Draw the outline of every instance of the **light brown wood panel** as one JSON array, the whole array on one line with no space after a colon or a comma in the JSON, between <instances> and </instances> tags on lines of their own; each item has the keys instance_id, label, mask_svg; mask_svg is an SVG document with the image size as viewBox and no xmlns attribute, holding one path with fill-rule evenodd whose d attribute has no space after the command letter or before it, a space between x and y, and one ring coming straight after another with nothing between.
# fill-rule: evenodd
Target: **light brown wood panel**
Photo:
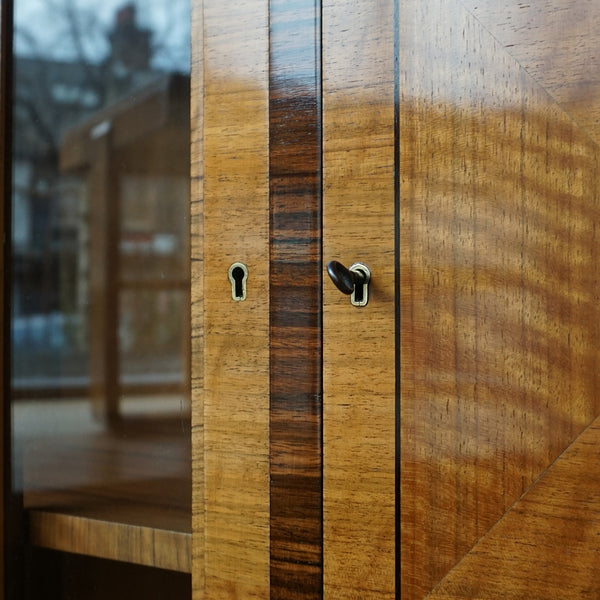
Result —
<instances>
[{"instance_id":1,"label":"light brown wood panel","mask_svg":"<svg viewBox=\"0 0 600 600\"><path fill-rule=\"evenodd\" d=\"M600 597L600 555L597 542L600 536L600 474L599 469L600 423L597 419L548 470L535 485L474 548L428 597L432 600L462 600L478 598L507 600L512 599L545 600L552 598L580 600Z\"/></svg>"},{"instance_id":2,"label":"light brown wood panel","mask_svg":"<svg viewBox=\"0 0 600 600\"><path fill-rule=\"evenodd\" d=\"M598 254L597 147L547 93L459 2L406 0L400 4L400 82L401 414L401 536L402 598L423 598L493 525L598 414L598 284L594 275ZM494 567L491 563L469 573L471 582L485 580Z\"/></svg>"},{"instance_id":3,"label":"light brown wood panel","mask_svg":"<svg viewBox=\"0 0 600 600\"><path fill-rule=\"evenodd\" d=\"M191 350L190 355L191 365L191 458L192 480L191 516L192 538L191 546L192 580L192 599L197 600L204 598L205 509L204 478L204 410L203 389L204 345L203 234L203 91L204 87L203 50L204 39L203 24L203 0L192 0L191 5L191 81L190 114L191 148L190 225L190 253L191 257L190 270Z\"/></svg>"},{"instance_id":4,"label":"light brown wood panel","mask_svg":"<svg viewBox=\"0 0 600 600\"><path fill-rule=\"evenodd\" d=\"M471 10L474 15L499 41L505 50L514 57L529 74L545 88L548 92L596 142L600 142L600 74L597 67L600 53L600 32L597 27L600 20L600 5L597 1L547 0L525 3L514 0L507 1L489 0L462 0L463 4Z\"/></svg>"},{"instance_id":5,"label":"light brown wood panel","mask_svg":"<svg viewBox=\"0 0 600 600\"><path fill-rule=\"evenodd\" d=\"M395 210L394 165L394 58L393 1L383 0L371 3L330 0L323 2L323 261L338 260L348 267L357 260L366 264L373 274L368 306L355 308L325 275L323 328L324 496L324 598L395 598L395 294L394 219Z\"/></svg>"},{"instance_id":6,"label":"light brown wood panel","mask_svg":"<svg viewBox=\"0 0 600 600\"><path fill-rule=\"evenodd\" d=\"M190 573L191 569L191 534L181 531L174 531L113 521L114 511L108 511L105 519L39 510L29 512L30 542L37 546L55 550L144 565L158 568ZM143 513L144 507L137 506Z\"/></svg>"},{"instance_id":7,"label":"light brown wood panel","mask_svg":"<svg viewBox=\"0 0 600 600\"><path fill-rule=\"evenodd\" d=\"M220 0L204 0L204 310L205 321L204 369L205 567L205 598L269 598L269 276L268 95L268 0L248 0L237 3L235 9ZM228 275L230 264L242 261L248 267L247 300L233 302Z\"/></svg>"}]
</instances>

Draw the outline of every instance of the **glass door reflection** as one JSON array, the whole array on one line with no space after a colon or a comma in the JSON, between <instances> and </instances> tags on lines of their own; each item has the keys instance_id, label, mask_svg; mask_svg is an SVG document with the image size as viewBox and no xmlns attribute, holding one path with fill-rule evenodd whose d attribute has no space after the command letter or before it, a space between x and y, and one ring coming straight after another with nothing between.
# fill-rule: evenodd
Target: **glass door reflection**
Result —
<instances>
[{"instance_id":1,"label":"glass door reflection","mask_svg":"<svg viewBox=\"0 0 600 600\"><path fill-rule=\"evenodd\" d=\"M174 532L173 544L189 545L191 492L189 396L189 4L172 0L131 3L15 0L12 268L12 343L13 485L30 513L32 543L51 548L52 518L74 518ZM122 556L106 556L181 571L190 570L185 560L152 565L153 559L129 558L121 548ZM86 552L81 548L64 548L68 552Z\"/></svg>"}]
</instances>

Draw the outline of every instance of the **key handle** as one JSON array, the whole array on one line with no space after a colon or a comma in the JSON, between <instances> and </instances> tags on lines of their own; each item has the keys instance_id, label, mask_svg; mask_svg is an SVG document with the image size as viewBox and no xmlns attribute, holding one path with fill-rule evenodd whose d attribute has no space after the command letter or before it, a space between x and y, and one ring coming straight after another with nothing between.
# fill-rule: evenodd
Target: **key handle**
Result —
<instances>
[{"instance_id":1,"label":"key handle","mask_svg":"<svg viewBox=\"0 0 600 600\"><path fill-rule=\"evenodd\" d=\"M338 261L332 260L327 265L327 271L332 281L339 290L343 293L350 296L351 304L360 307L365 306L368 302L368 291L371 275L369 268L365 265L361 263L355 263L348 268Z\"/></svg>"}]
</instances>

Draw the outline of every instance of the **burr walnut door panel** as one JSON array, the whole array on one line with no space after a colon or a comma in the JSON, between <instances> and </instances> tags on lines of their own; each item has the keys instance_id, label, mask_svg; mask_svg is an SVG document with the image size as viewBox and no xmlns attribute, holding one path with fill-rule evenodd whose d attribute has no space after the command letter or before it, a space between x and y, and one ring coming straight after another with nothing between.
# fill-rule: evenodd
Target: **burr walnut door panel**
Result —
<instances>
[{"instance_id":1,"label":"burr walnut door panel","mask_svg":"<svg viewBox=\"0 0 600 600\"><path fill-rule=\"evenodd\" d=\"M598 537L600 533L599 388L598 156L600 95L597 73L599 4L582 0L550 0L529 5L514 1L380 0L371 3L324 0L323 9L323 259L367 263L373 276L368 306L356 308L326 279L324 283L324 594L326 598L590 598L600 595Z\"/></svg>"}]
</instances>

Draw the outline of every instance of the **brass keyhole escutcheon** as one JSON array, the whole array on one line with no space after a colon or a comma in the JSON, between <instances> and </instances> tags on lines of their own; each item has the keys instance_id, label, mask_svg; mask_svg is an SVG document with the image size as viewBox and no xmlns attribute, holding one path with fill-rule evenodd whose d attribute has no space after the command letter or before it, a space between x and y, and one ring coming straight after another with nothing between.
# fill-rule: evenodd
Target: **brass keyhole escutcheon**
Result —
<instances>
[{"instance_id":1,"label":"brass keyhole escutcheon","mask_svg":"<svg viewBox=\"0 0 600 600\"><path fill-rule=\"evenodd\" d=\"M235 262L229 268L228 273L228 277L231 284L232 294L232 299L237 302L246 300L247 290L248 268L242 262Z\"/></svg>"}]
</instances>

